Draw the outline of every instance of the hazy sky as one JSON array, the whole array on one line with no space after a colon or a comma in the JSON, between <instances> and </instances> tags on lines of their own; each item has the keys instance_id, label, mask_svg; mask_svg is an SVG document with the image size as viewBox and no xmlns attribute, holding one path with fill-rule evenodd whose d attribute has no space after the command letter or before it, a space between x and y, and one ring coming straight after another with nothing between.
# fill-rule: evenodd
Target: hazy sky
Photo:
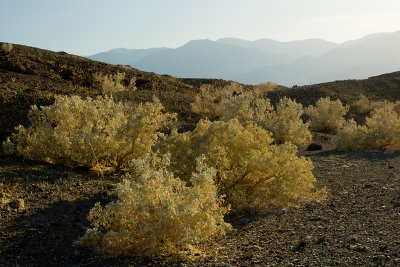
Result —
<instances>
[{"instance_id":1,"label":"hazy sky","mask_svg":"<svg viewBox=\"0 0 400 267\"><path fill-rule=\"evenodd\" d=\"M283 41L317 38L338 42L359 38L371 33L382 32L391 32L400 30L400 0L196 0L43 0L0 0L0 41L15 43L81 55L89 55L114 48L178 47L190 40L199 39L209 39L214 40L224 37L235 37L251 40L267 38Z\"/></svg>"}]
</instances>

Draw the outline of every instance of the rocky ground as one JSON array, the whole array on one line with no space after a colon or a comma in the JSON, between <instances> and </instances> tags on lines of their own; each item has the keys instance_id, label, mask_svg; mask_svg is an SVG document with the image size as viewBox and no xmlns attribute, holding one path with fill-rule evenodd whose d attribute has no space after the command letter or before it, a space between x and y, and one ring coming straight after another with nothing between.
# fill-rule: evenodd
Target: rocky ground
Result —
<instances>
[{"instance_id":1,"label":"rocky ground","mask_svg":"<svg viewBox=\"0 0 400 267\"><path fill-rule=\"evenodd\" d=\"M86 216L95 202L106 203L112 199L111 193L120 178L116 176L99 176L86 170L73 170L65 167L0 155L0 266L7 266L181 266L266 266L289 266L293 265L310 266L353 266L357 265L378 266L400 266L400 152L376 152L372 151L343 153L334 151L330 135L323 134L314 136L324 147L323 151L299 152L313 160L318 188L326 187L328 194L326 201L320 203L310 202L285 210L264 210L252 211L240 216L230 215L225 219L233 225L233 230L222 237L202 245L203 250L195 252L184 260L150 259L141 257L123 258L101 258L84 249L77 247L74 243L89 226ZM113 93L113 98L137 103L151 100L153 95L157 96L169 111L177 112L184 131L190 129L199 118L190 109L190 104L201 84L209 83L219 86L227 85L229 81L198 79L181 79L142 72L131 67L110 65L59 52L54 52L18 45L4 47L0 44L0 142L9 136L18 124L28 125L27 114L31 104L46 105L53 103L55 94L75 94L83 96L94 96L102 93L102 82L95 77L112 77L122 72L126 77L117 84L126 85L126 89ZM400 100L400 71L363 80L343 81L292 88L281 88L268 94L273 103L283 96L288 96L305 105L313 104L321 97L328 96L341 99L343 103L351 104L362 93L372 100ZM136 80L137 90L131 90L128 85L132 79ZM360 118L352 108L349 116Z\"/></svg>"},{"instance_id":2,"label":"rocky ground","mask_svg":"<svg viewBox=\"0 0 400 267\"><path fill-rule=\"evenodd\" d=\"M321 203L311 202L285 210L265 210L253 211L240 216L228 216L227 220L233 225L233 230L220 238L202 246L212 246L211 250L194 253L184 261L169 261L165 259L127 258L110 259L98 257L85 250L75 246L74 241L82 235L88 225L86 215L95 202L99 201L105 203L110 200L112 191L119 177L100 177L90 172L3 156L0 160L0 176L2 205L0 223L0 265L5 266L141 266L145 265L186 266L289 266L293 265L312 266L353 266L357 265L378 266L400 266L400 152L376 152L372 151L344 153L326 149L322 151L300 152L312 160L315 166L314 173L318 181L317 188L326 187L328 191L328 199ZM23 200L23 206L18 206L19 202L12 203L8 202L17 199Z\"/></svg>"}]
</instances>

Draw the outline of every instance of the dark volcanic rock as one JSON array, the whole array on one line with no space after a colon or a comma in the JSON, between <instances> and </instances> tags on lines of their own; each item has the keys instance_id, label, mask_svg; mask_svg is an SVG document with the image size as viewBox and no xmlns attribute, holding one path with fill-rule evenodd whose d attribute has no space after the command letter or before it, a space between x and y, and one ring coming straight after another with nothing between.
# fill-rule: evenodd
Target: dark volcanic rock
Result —
<instances>
[{"instance_id":1,"label":"dark volcanic rock","mask_svg":"<svg viewBox=\"0 0 400 267\"><path fill-rule=\"evenodd\" d=\"M313 143L312 143L307 147L307 151L315 151L322 150L323 148L321 144Z\"/></svg>"}]
</instances>

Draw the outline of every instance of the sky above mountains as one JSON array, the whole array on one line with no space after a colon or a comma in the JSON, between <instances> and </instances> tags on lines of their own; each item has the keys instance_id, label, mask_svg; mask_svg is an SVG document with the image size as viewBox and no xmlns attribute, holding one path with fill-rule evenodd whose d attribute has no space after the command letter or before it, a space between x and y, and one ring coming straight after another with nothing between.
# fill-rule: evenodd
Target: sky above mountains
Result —
<instances>
[{"instance_id":1,"label":"sky above mountains","mask_svg":"<svg viewBox=\"0 0 400 267\"><path fill-rule=\"evenodd\" d=\"M114 48L123 47L127 48L178 47L190 40L203 39L214 40L225 37L234 37L250 40L269 38L281 41L300 40L312 38L320 38L338 43L359 38L374 32L392 32L400 29L400 0L394 0L284 0L280 1L272 0L201 0L117 0L113 1L103 0L70 0L66 1L56 0L0 0L0 41L15 43L57 51L65 51L72 54L89 55Z\"/></svg>"}]
</instances>

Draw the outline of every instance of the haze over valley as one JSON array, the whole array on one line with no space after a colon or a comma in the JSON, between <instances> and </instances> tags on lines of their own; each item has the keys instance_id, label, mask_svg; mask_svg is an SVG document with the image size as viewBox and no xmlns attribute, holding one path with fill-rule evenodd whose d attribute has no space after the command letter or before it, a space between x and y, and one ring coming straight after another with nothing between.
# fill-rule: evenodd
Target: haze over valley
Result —
<instances>
[{"instance_id":1,"label":"haze over valley","mask_svg":"<svg viewBox=\"0 0 400 267\"><path fill-rule=\"evenodd\" d=\"M189 41L185 45L175 48L128 49L119 48L92 55L87 58L108 63L129 65L140 70L162 74L166 74L182 78L217 78L235 81L248 84L257 84L261 82L271 81L287 86L312 84L337 80L352 79L364 79L371 76L400 70L400 54L398 50L400 46L400 31L389 33L372 34L360 39L345 42L340 44L320 39L310 39L298 41L281 42L270 39L261 39L254 41L249 41L237 38L224 38L214 41L206 39Z\"/></svg>"}]
</instances>

